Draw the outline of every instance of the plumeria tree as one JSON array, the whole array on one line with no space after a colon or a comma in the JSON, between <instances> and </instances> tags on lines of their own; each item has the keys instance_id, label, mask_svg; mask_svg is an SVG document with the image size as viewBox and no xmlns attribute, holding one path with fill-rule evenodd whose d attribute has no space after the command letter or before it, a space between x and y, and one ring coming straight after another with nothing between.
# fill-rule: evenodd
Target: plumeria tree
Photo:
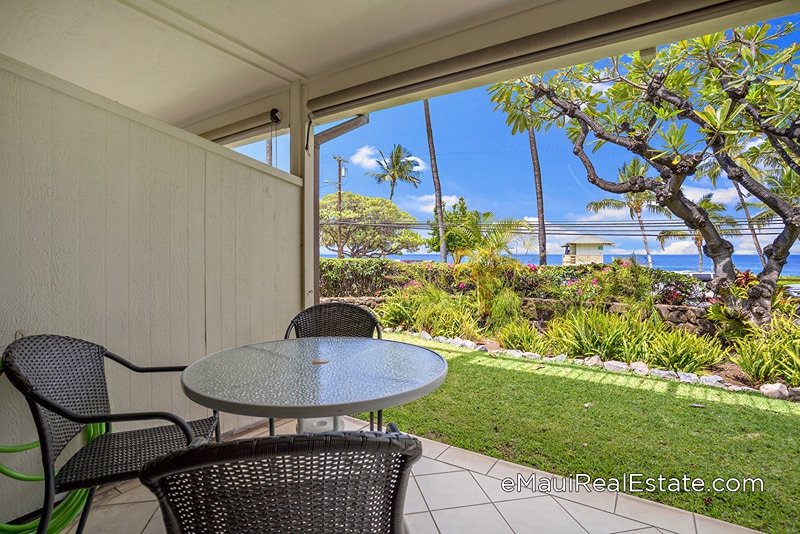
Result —
<instances>
[{"instance_id":1,"label":"plumeria tree","mask_svg":"<svg viewBox=\"0 0 800 534\"><path fill-rule=\"evenodd\" d=\"M609 198L587 203L587 209L596 213L602 210L629 210L630 217L638 222L647 259L648 267L653 268L652 257L642 213L646 211L655 214L671 217L671 212L657 203L655 195L652 191L625 192L621 198ZM618 182L623 183L640 176L645 176L650 168L642 160L635 158L618 170Z\"/></svg>"},{"instance_id":2,"label":"plumeria tree","mask_svg":"<svg viewBox=\"0 0 800 534\"><path fill-rule=\"evenodd\" d=\"M760 324L771 321L771 301L790 250L800 235L800 205L765 182L759 181L734 157L743 137L762 141L775 161L783 168L800 172L800 80L797 69L798 45L785 43L794 29L790 24L775 28L763 23L679 42L660 48L652 59L635 53L594 64L579 65L523 80L535 114L544 122L565 128L574 152L586 171L587 181L605 191L618 194L652 192L658 203L703 237L703 252L713 260L713 277L708 285L727 302ZM736 276L733 258L734 247L707 211L683 192L685 184L707 160L712 160L721 168L719 180L734 183L772 212L780 228L771 243L764 247L766 264L743 299L732 289ZM608 145L616 145L639 157L655 171L657 177L637 176L623 182L610 180L599 173L590 154Z\"/></svg>"},{"instance_id":3,"label":"plumeria tree","mask_svg":"<svg viewBox=\"0 0 800 534\"><path fill-rule=\"evenodd\" d=\"M735 232L736 222L734 218L725 214L725 206L712 200L713 193L709 193L701 198L697 203L698 207L706 212L709 218L717 227L719 232L723 235L731 235ZM698 256L698 272L703 272L703 250L704 238L702 233L697 229L691 230L662 230L657 236L657 240L663 249L667 241L678 239L685 239L690 238L693 242L697 250Z\"/></svg>"}]
</instances>

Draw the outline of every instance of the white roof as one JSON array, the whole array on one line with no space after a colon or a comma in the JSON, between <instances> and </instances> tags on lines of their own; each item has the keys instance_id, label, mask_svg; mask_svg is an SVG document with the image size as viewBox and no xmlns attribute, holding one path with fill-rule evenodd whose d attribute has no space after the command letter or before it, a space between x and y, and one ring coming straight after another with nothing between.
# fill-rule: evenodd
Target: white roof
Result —
<instances>
[{"instance_id":1,"label":"white roof","mask_svg":"<svg viewBox=\"0 0 800 534\"><path fill-rule=\"evenodd\" d=\"M567 244L588 244L609 245L613 245L614 243L603 238L597 236L587 235L582 236L578 236L567 238Z\"/></svg>"}]
</instances>

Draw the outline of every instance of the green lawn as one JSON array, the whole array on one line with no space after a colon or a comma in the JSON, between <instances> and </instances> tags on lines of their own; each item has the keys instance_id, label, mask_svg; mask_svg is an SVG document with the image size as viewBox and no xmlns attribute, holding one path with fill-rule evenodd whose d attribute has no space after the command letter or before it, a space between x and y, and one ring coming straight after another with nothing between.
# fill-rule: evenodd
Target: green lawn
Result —
<instances>
[{"instance_id":1,"label":"green lawn","mask_svg":"<svg viewBox=\"0 0 800 534\"><path fill-rule=\"evenodd\" d=\"M800 523L800 404L768 399L759 395L728 392L702 386L693 386L646 377L615 374L596 369L492 356L397 334L388 334L386 338L418 344L435 350L449 361L448 380L434 393L402 407L387 410L385 420L396 422L402 430L502 459L563 475L586 473L594 477L621 477L627 473L641 473L646 476L700 477L709 482L716 477L761 477L764 481L764 493L640 493L636 495L748 527L771 532L796 532ZM690 404L703 404L705 408L693 408Z\"/></svg>"}]
</instances>

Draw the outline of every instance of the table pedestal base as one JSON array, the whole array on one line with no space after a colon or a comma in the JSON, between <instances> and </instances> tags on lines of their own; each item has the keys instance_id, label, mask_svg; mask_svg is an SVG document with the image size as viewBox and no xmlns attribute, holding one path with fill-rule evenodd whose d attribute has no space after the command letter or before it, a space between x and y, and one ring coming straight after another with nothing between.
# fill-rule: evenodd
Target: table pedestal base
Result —
<instances>
[{"instance_id":1,"label":"table pedestal base","mask_svg":"<svg viewBox=\"0 0 800 534\"><path fill-rule=\"evenodd\" d=\"M334 416L332 417L310 418L297 418L297 433L317 433L343 430L343 423L340 416Z\"/></svg>"}]
</instances>

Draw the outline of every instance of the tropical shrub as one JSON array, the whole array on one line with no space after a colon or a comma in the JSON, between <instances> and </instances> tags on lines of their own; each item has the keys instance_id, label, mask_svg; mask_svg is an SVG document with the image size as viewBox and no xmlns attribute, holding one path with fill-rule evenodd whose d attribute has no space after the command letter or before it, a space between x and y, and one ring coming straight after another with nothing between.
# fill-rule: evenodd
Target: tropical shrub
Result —
<instances>
[{"instance_id":1,"label":"tropical shrub","mask_svg":"<svg viewBox=\"0 0 800 534\"><path fill-rule=\"evenodd\" d=\"M487 320L487 328L494 330L513 322L519 321L522 317L522 300L519 296L513 289L506 287L498 291L496 295L492 298L490 310Z\"/></svg>"},{"instance_id":2,"label":"tropical shrub","mask_svg":"<svg viewBox=\"0 0 800 534\"><path fill-rule=\"evenodd\" d=\"M649 360L649 347L658 330L658 319L654 317L643 321L638 314L611 314L596 308L586 308L584 309L571 309L566 315L555 319L550 323L546 334L551 346L555 352L562 352L573 357L584 357L596 355L605 360L619 360L628 362Z\"/></svg>"},{"instance_id":3,"label":"tropical shrub","mask_svg":"<svg viewBox=\"0 0 800 534\"><path fill-rule=\"evenodd\" d=\"M410 283L407 287L389 290L386 300L377 310L379 316L385 326L395 327L399 326L418 331L426 331L435 336L458 337L479 340L481 332L477 319L477 308L474 300L469 294L452 295L429 284Z\"/></svg>"},{"instance_id":4,"label":"tropical shrub","mask_svg":"<svg viewBox=\"0 0 800 534\"><path fill-rule=\"evenodd\" d=\"M527 352L533 352L542 355L546 355L551 353L550 341L534 326L524 319L506 324L495 332L498 342L504 347L510 349L515 349Z\"/></svg>"},{"instance_id":5,"label":"tropical shrub","mask_svg":"<svg viewBox=\"0 0 800 534\"><path fill-rule=\"evenodd\" d=\"M740 366L747 377L756 382L765 382L779 380L783 380L791 386L800 386L800 326L792 318L785 316L775 316L769 329L755 331L748 335L737 340L735 346L736 355L731 359Z\"/></svg>"},{"instance_id":6,"label":"tropical shrub","mask_svg":"<svg viewBox=\"0 0 800 534\"><path fill-rule=\"evenodd\" d=\"M725 352L717 339L694 334L681 329L671 329L659 331L653 340L649 363L654 366L664 369L683 372L695 372L709 368L725 360Z\"/></svg>"}]
</instances>

